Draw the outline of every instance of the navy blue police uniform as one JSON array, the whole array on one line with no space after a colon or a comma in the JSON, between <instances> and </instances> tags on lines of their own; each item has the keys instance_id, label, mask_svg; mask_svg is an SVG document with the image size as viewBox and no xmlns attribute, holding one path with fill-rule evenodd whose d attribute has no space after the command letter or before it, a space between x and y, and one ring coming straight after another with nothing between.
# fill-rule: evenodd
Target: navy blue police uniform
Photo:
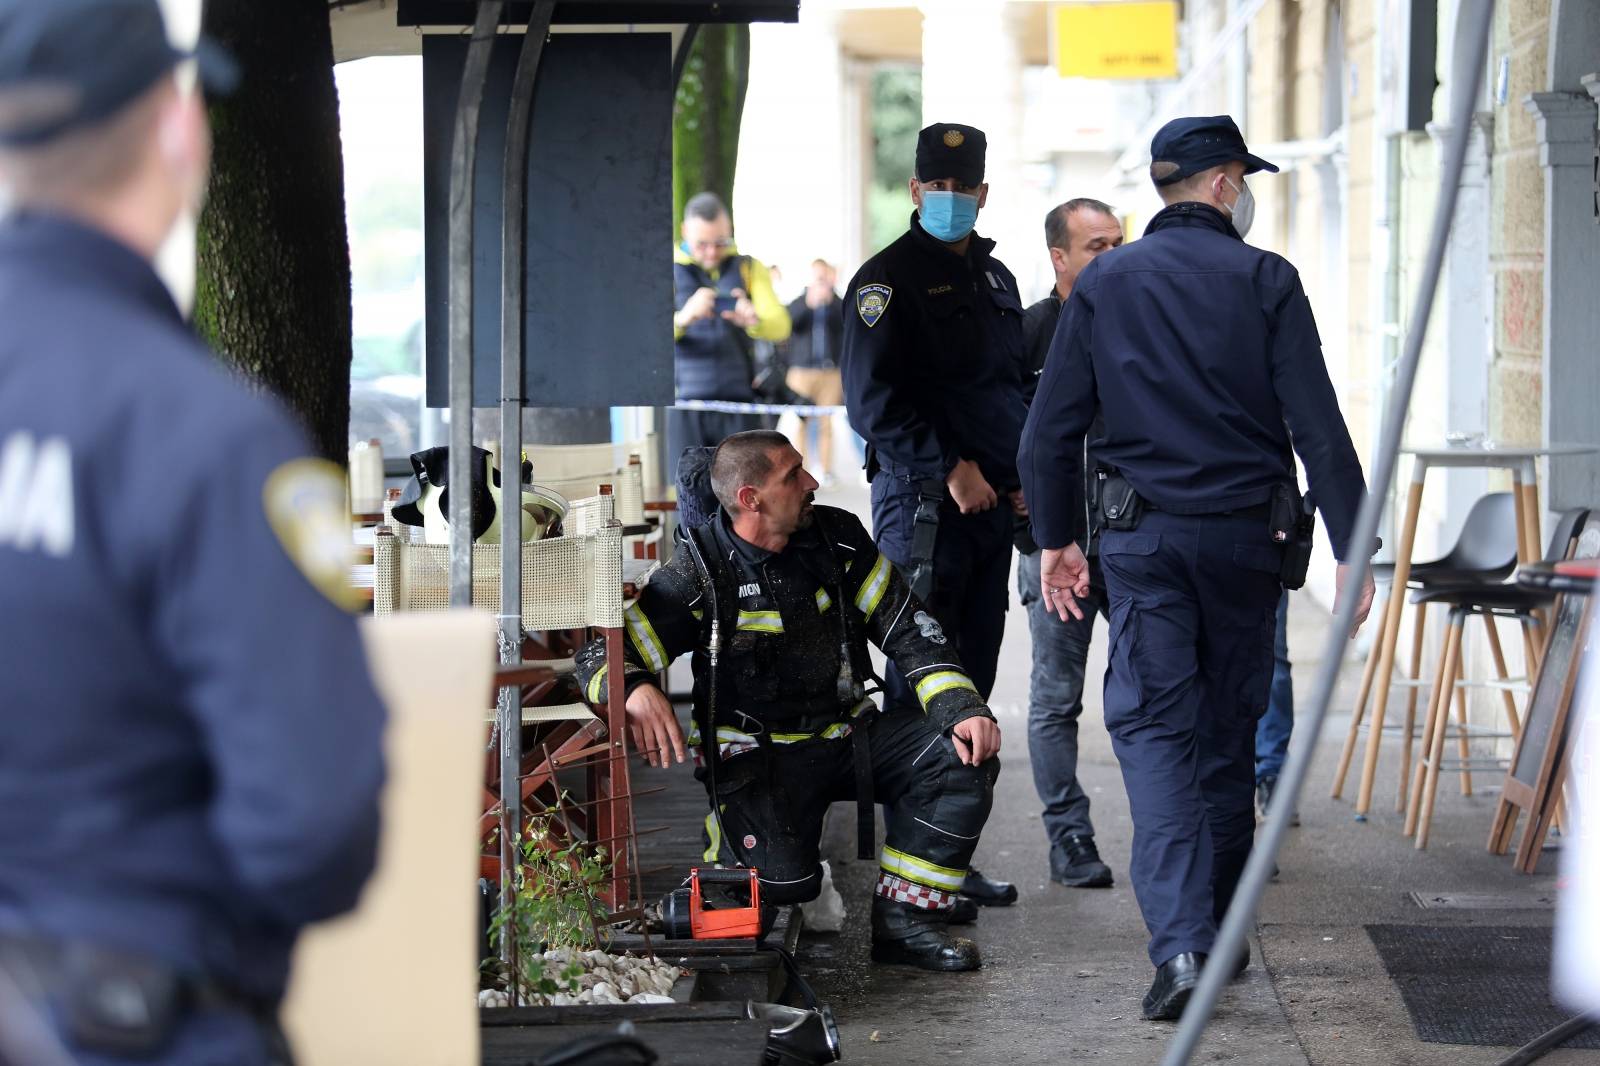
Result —
<instances>
[{"instance_id":1,"label":"navy blue police uniform","mask_svg":"<svg viewBox=\"0 0 1600 1066\"><path fill-rule=\"evenodd\" d=\"M366 670L354 618L336 599L348 584L350 522L341 471L309 455L303 436L283 409L234 382L189 330L145 257L87 224L23 208L0 224L0 570L7 592L0 600L0 736L0 971L30 999L76 1063L262 1063L287 1061L275 1018L298 930L351 907L375 861L384 712ZM89 47L95 64L146 62L147 80L120 83L129 100L175 64L155 0L117 0L86 16L82 4L0 7L0 84L17 79L11 35L81 41L81 26L41 26L57 10L115 35L115 47Z\"/></svg>"},{"instance_id":2,"label":"navy blue police uniform","mask_svg":"<svg viewBox=\"0 0 1600 1066\"><path fill-rule=\"evenodd\" d=\"M993 254L994 242L973 234L963 255L928 233L915 211L907 232L860 267L847 289L841 370L850 423L867 443L875 540L953 636L980 694L987 698L993 687L1009 595L1012 512L1005 494L1017 488L1016 451L1025 412L1022 395L1022 308L1015 277ZM941 124L926 128L919 138L917 172L924 179L971 175L970 186L982 182L983 134L969 127ZM973 460L1000 497L994 509L964 516L948 496L945 480L959 460ZM915 707L914 695L892 666L886 677L890 701Z\"/></svg>"},{"instance_id":3,"label":"navy blue police uniform","mask_svg":"<svg viewBox=\"0 0 1600 1066\"><path fill-rule=\"evenodd\" d=\"M1324 363L1312 313L1295 268L1280 256L1245 244L1227 215L1208 205L1185 201L1154 216L1141 240L1096 258L1080 275L1066 304L1023 435L1019 465L1037 543L1057 550L1079 539L1083 499L1081 439L1099 408L1105 422L1089 447L1099 468L1120 473L1146 504L1136 529L1101 531L1099 553L1110 601L1111 644L1104 717L1123 771L1135 825L1131 874L1150 935L1149 957L1159 967L1186 953L1208 954L1253 841L1253 730L1267 703L1283 550L1269 534L1269 500L1294 478L1291 449L1301 455L1338 559L1347 559L1354 520L1366 487ZM1272 166L1248 153L1230 118L1176 120L1156 135L1152 173L1170 181L1237 158L1253 172Z\"/></svg>"}]
</instances>

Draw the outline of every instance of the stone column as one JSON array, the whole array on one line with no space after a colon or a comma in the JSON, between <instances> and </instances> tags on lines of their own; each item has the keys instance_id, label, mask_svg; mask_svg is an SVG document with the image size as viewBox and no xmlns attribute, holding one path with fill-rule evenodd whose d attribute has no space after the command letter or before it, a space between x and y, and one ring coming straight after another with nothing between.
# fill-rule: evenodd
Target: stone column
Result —
<instances>
[{"instance_id":1,"label":"stone column","mask_svg":"<svg viewBox=\"0 0 1600 1066\"><path fill-rule=\"evenodd\" d=\"M978 233L998 241L997 257L1019 262L1037 242L1029 238L1038 227L1023 216L1022 129L1023 98L1022 85L1023 60L1015 5L1002 0L922 0L923 122L960 122L981 128L987 136L986 179L990 186L989 199L978 221Z\"/></svg>"},{"instance_id":2,"label":"stone column","mask_svg":"<svg viewBox=\"0 0 1600 1066\"><path fill-rule=\"evenodd\" d=\"M1600 225L1596 222L1594 173L1597 129L1597 91L1595 74L1583 79L1589 93L1547 92L1532 93L1525 104L1536 117L1540 159L1545 175L1545 252L1542 323L1543 367L1542 411L1543 435L1546 442L1600 444L1600 418L1596 418L1595 401L1600 395L1600 359L1596 358L1595 343L1600 334L1600 301L1592 297L1600 277ZM1600 457L1590 456L1551 459L1544 505L1551 511L1593 503L1600 495Z\"/></svg>"}]
</instances>

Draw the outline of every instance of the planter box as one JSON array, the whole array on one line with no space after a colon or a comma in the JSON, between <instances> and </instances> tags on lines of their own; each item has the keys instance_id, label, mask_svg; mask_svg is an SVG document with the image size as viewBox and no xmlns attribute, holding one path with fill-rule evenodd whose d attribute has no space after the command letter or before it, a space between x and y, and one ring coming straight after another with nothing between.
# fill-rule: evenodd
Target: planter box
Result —
<instances>
[{"instance_id":1,"label":"planter box","mask_svg":"<svg viewBox=\"0 0 1600 1066\"><path fill-rule=\"evenodd\" d=\"M482 1066L524 1066L529 1061L583 1041L616 1034L619 1023L627 1021L634 1025L634 1035L658 1053L661 1063L694 1063L698 1066L761 1066L769 1033L765 1022L746 1019L742 1002L518 1008L491 1008L481 1011Z\"/></svg>"}]
</instances>

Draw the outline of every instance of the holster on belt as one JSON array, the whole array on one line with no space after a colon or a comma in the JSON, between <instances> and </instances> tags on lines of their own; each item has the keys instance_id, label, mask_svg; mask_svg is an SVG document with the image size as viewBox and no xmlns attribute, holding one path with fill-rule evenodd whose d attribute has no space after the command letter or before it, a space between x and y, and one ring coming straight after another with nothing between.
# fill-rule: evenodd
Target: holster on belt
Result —
<instances>
[{"instance_id":1,"label":"holster on belt","mask_svg":"<svg viewBox=\"0 0 1600 1066\"><path fill-rule=\"evenodd\" d=\"M1130 531L1138 527L1146 506L1145 502L1128 480L1115 470L1106 467L1096 471L1094 504L1092 511L1098 523L1097 530Z\"/></svg>"},{"instance_id":2,"label":"holster on belt","mask_svg":"<svg viewBox=\"0 0 1600 1066\"><path fill-rule=\"evenodd\" d=\"M112 950L92 944L0 935L0 965L25 997L36 1002L56 1004L68 1039L78 1048L111 1055L144 1058L155 1056L174 1039L185 1018L196 1011L226 1009L246 1013L260 1023L280 1063L288 1062L272 1006L243 996L211 980L184 974L163 961Z\"/></svg>"},{"instance_id":3,"label":"holster on belt","mask_svg":"<svg viewBox=\"0 0 1600 1066\"><path fill-rule=\"evenodd\" d=\"M1283 558L1280 570L1280 579L1285 588L1293 590L1302 588L1308 575L1314 536L1314 500L1302 496L1294 484L1284 483L1275 486L1269 501L1268 533L1272 540L1283 548Z\"/></svg>"}]
</instances>

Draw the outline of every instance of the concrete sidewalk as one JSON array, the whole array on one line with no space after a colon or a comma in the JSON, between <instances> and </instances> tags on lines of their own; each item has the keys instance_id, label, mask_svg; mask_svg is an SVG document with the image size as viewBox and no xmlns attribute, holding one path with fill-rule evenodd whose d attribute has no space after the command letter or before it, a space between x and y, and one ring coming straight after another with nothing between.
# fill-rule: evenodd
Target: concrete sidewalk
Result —
<instances>
[{"instance_id":1,"label":"concrete sidewalk","mask_svg":"<svg viewBox=\"0 0 1600 1066\"><path fill-rule=\"evenodd\" d=\"M1079 1062L1157 1064L1175 1027L1142 1020L1139 1002L1153 974L1144 952L1146 935L1127 877L1131 829L1122 781L1101 721L1100 684L1105 662L1105 628L1097 627L1082 732L1080 779L1091 797L1097 840L1118 881L1110 890L1065 889L1049 882L1040 810L1027 763L1025 722L1030 652L1026 621L1014 595L993 705L1006 736L996 803L975 862L985 873L1017 882L1022 900L1012 908L986 910L970 934L984 947L985 969L973 975L937 975L867 963L867 912L874 864L854 861L853 818L834 817L825 846L849 912L844 934L807 937L800 962L840 1020L847 1062L886 1066L917 1066L952 1061L1023 1066ZM1549 926L1556 880L1550 872L1525 878L1483 849L1500 775L1477 774L1478 795L1468 801L1445 781L1428 852L1414 852L1393 811L1394 751L1380 768L1379 800L1369 823L1353 822L1350 804L1327 798L1359 668L1348 663L1302 807L1303 826L1290 831L1278 879L1265 894L1250 970L1229 989L1196 1061L1268 1066L1375 1064L1475 1066L1500 1062L1510 1050L1420 1043L1363 927L1372 922ZM1307 698L1328 622L1326 611L1307 596L1296 596L1289 639L1302 701ZM1501 910L1423 910L1409 893L1502 893L1527 907ZM1600 1065L1600 1052L1567 1050L1540 1060L1550 1066ZM823 498L865 513L864 493L852 490Z\"/></svg>"}]
</instances>

